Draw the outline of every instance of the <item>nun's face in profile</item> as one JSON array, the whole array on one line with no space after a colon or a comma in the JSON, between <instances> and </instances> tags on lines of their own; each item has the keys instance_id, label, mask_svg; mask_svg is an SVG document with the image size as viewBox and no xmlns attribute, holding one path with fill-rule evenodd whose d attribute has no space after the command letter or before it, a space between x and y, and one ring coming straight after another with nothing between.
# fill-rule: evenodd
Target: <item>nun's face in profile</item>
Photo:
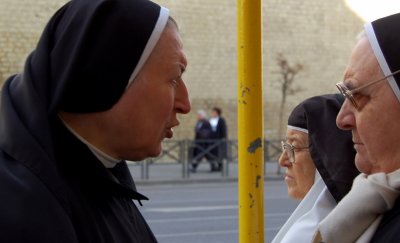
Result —
<instances>
[{"instance_id":1,"label":"nun's face in profile","mask_svg":"<svg viewBox=\"0 0 400 243\"><path fill-rule=\"evenodd\" d=\"M291 163L285 151L283 151L279 159L279 165L286 168L285 181L288 188L288 192L289 196L295 199L303 199L312 186L314 182L315 173L316 169L310 154L309 149L294 149L295 157L295 162ZM308 134L297 130L287 129L287 142L295 147L301 148L308 147L309 143Z\"/></svg>"},{"instance_id":2,"label":"nun's face in profile","mask_svg":"<svg viewBox=\"0 0 400 243\"><path fill-rule=\"evenodd\" d=\"M166 138L172 138L173 134L173 127L178 126L179 122L177 116L178 113L187 114L191 108L187 89L182 77L182 75L186 68L187 62L183 49L182 42L177 29L174 24L169 23L163 33L154 50L137 76L127 89L118 102L109 110L105 112L106 114L102 121L106 124L107 131L103 131L106 135L109 149L111 155L117 158L131 160L141 160L145 158L157 156L161 151L161 143Z\"/></svg>"},{"instance_id":3,"label":"nun's face in profile","mask_svg":"<svg viewBox=\"0 0 400 243\"><path fill-rule=\"evenodd\" d=\"M337 117L337 124L339 128L352 131L354 147L357 153L355 159L355 163L358 170L364 173L369 174L380 172L384 172L388 173L393 171L399 169L400 153L398 147L398 142L400 135L399 120L400 122L400 104L387 81L382 81L359 91L355 96L359 108L357 109L346 99ZM345 75L344 83L350 90L372 81L380 79L384 77L368 40L365 36L357 44L353 50Z\"/></svg>"}]
</instances>

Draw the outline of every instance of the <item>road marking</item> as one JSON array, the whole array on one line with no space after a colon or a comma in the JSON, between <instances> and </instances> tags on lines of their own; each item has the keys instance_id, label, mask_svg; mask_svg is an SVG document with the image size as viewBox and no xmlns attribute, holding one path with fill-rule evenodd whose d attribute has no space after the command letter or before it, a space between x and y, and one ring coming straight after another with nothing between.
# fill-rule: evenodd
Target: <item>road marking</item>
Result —
<instances>
[{"instance_id":1,"label":"road marking","mask_svg":"<svg viewBox=\"0 0 400 243\"><path fill-rule=\"evenodd\" d=\"M157 200L151 198L155 198L157 197L152 195L146 194L145 192L141 192L145 195L150 198L150 201L145 201L143 202L145 207L147 206L151 206L168 204L189 203L196 203L205 202L203 203L212 202L220 202L233 203L237 203L237 195L233 196L229 198L220 199L216 198L211 198L195 200L191 199L163 199L163 201L155 201ZM274 200L288 200L290 199L286 194L282 196L274 196L268 195L268 199L266 194L263 199L267 202ZM198 192L201 193L203 192Z\"/></svg>"},{"instance_id":2,"label":"road marking","mask_svg":"<svg viewBox=\"0 0 400 243\"><path fill-rule=\"evenodd\" d=\"M193 217L177 218L157 219L147 219L146 221L151 224L159 223L184 222L204 221L217 220L227 220L238 219L238 218L237 214L233 216L219 216L199 217ZM286 218L291 215L289 214L291 213L274 213L270 214L264 214L264 215L267 219L284 217Z\"/></svg>"},{"instance_id":3,"label":"road marking","mask_svg":"<svg viewBox=\"0 0 400 243\"><path fill-rule=\"evenodd\" d=\"M156 234L156 238L160 239L161 238L181 237L189 236L212 235L231 234L236 233L237 235L238 231L239 230L222 230L220 231L207 231L201 232L197 231L195 232L179 233L161 234ZM276 227L274 228L264 228L264 232L275 231L279 230L281 228Z\"/></svg>"},{"instance_id":4,"label":"road marking","mask_svg":"<svg viewBox=\"0 0 400 243\"><path fill-rule=\"evenodd\" d=\"M166 213L175 212L186 212L205 211L220 210L224 210L237 209L237 205L226 205L222 206L207 206L187 207L169 207L151 208L147 208L142 211L151 212L162 212Z\"/></svg>"}]
</instances>

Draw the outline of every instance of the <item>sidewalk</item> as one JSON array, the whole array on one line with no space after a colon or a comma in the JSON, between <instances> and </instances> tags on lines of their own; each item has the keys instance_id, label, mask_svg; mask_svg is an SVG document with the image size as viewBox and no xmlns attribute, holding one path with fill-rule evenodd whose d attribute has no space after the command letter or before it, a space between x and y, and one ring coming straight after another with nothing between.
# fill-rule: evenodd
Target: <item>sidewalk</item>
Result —
<instances>
[{"instance_id":1,"label":"sidewalk","mask_svg":"<svg viewBox=\"0 0 400 243\"><path fill-rule=\"evenodd\" d=\"M151 184L174 183L212 182L225 181L237 181L238 177L238 167L237 163L229 163L227 174L225 177L222 172L211 172L209 164L205 162L200 163L197 169L196 173L188 173L188 178L184 178L183 168L182 164L174 163L165 164L159 163L149 165L148 179L145 178L145 172L142 173L143 167L142 162L130 162L128 165L136 184ZM266 168L265 169L266 172L264 176L264 180L282 180L284 176L283 169L280 174L277 173L278 167L277 163L270 162L265 164Z\"/></svg>"}]
</instances>

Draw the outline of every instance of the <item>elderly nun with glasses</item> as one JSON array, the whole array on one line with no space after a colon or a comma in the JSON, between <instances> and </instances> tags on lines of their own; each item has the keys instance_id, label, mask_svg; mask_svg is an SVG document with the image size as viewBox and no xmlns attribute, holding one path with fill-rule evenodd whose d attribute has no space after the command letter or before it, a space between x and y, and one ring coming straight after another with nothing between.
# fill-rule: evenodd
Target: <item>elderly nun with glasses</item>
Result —
<instances>
[{"instance_id":1,"label":"elderly nun with glasses","mask_svg":"<svg viewBox=\"0 0 400 243\"><path fill-rule=\"evenodd\" d=\"M337 124L342 130L352 131L352 138L356 152L355 165L362 173L355 178L351 190L331 213L319 224L317 233L313 242L343 243L354 242L400 242L400 173L400 150L399 146L400 132L400 88L400 14L394 14L374 21L364 25L364 32L353 49L344 77L344 81L336 85L346 99L337 117Z\"/></svg>"},{"instance_id":2,"label":"elderly nun with glasses","mask_svg":"<svg viewBox=\"0 0 400 243\"><path fill-rule=\"evenodd\" d=\"M353 180L359 173L354 165L355 152L353 148L350 132L341 130L336 126L336 117L344 100L340 94L329 94L309 98L297 105L289 116L288 121L286 141L282 141L282 153L279 159L279 165L286 168L285 180L287 184L289 196L295 199L303 199L273 240L274 243L282 242L311 242L316 231L318 224L337 204L346 194L350 190Z\"/></svg>"}]
</instances>

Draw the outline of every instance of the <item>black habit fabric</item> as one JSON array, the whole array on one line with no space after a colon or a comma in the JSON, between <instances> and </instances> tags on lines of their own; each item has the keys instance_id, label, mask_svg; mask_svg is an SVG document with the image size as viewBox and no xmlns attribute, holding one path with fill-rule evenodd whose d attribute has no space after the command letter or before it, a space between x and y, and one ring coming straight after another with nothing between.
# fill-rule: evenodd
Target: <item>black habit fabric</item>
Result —
<instances>
[{"instance_id":1,"label":"black habit fabric","mask_svg":"<svg viewBox=\"0 0 400 243\"><path fill-rule=\"evenodd\" d=\"M354 163L355 154L355 150L353 149L352 136L350 131L343 131L336 126L336 117L344 101L344 97L339 94L329 94L325 95L312 97L302 102L294 108L288 120L288 125L294 126L308 130L311 157L317 169L334 199L338 202L350 191L353 180L359 173Z\"/></svg>"},{"instance_id":2,"label":"black habit fabric","mask_svg":"<svg viewBox=\"0 0 400 243\"><path fill-rule=\"evenodd\" d=\"M384 216L381 221L370 242L373 243L396 243L400 242L400 200L398 199L397 199L393 208L385 213Z\"/></svg>"},{"instance_id":3,"label":"black habit fabric","mask_svg":"<svg viewBox=\"0 0 400 243\"><path fill-rule=\"evenodd\" d=\"M152 2L145 0L75 0L68 3L53 16L43 33L36 49L29 58L25 68L27 73L24 78L32 79L34 87L41 97L46 98L46 107L49 112L56 112L60 110L71 112L92 112L108 110L118 100L125 89L132 73L140 58L154 28L160 13L160 7Z\"/></svg>"},{"instance_id":4,"label":"black habit fabric","mask_svg":"<svg viewBox=\"0 0 400 243\"><path fill-rule=\"evenodd\" d=\"M132 178L125 162L121 162L114 169L106 169L84 144L73 136L61 123L56 114L61 110L72 112L93 112L107 110L117 101L126 87L129 79L139 60L161 14L161 7L149 1L143 0L73 0L65 5L52 17L44 31L36 48L27 59L23 73L10 77L4 84L1 92L0 117L0 241L10 243L16 242L65 243L115 243L133 242L140 243L157 242L153 234L132 200L146 200L147 198L136 191Z\"/></svg>"},{"instance_id":5,"label":"black habit fabric","mask_svg":"<svg viewBox=\"0 0 400 243\"><path fill-rule=\"evenodd\" d=\"M400 36L399 32L400 30L400 13L373 21L371 24L380 49L389 68L391 72L394 72L400 70L400 44L399 46ZM396 74L394 77L398 86L400 86L400 74ZM388 75L389 73L384 74Z\"/></svg>"}]
</instances>

